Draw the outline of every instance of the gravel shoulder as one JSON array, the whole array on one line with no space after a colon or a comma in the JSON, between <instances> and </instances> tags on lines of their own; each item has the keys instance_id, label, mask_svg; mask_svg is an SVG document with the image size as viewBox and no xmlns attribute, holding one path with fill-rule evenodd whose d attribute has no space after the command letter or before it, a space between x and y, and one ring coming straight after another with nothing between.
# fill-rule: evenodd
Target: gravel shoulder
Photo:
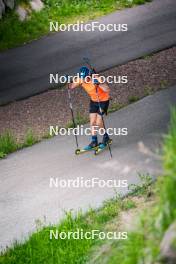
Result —
<instances>
[{"instance_id":1,"label":"gravel shoulder","mask_svg":"<svg viewBox=\"0 0 176 264\"><path fill-rule=\"evenodd\" d=\"M41 139L49 133L49 126L52 125L64 126L70 122L70 111L68 105L67 93L65 87L48 91L39 95L34 96L24 100L14 102L0 107L0 134L3 134L7 130L11 131L19 142L23 142L25 135L29 129L33 131L34 135L36 135L38 139ZM111 75L128 76L128 84L116 84L111 85L111 108L115 109L118 105L122 106L139 99L158 90L163 89L176 83L176 47L173 47L150 56L127 63L127 64L116 67L102 73L101 74L106 76ZM83 90L79 88L72 92L74 109L76 116L78 113L82 117L88 117L88 110L89 98Z\"/></svg>"}]
</instances>

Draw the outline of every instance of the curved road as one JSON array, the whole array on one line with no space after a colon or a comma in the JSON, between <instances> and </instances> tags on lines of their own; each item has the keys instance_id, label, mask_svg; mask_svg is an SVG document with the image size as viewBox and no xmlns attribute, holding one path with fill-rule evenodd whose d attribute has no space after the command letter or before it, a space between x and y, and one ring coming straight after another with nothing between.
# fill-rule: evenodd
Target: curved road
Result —
<instances>
[{"instance_id":1,"label":"curved road","mask_svg":"<svg viewBox=\"0 0 176 264\"><path fill-rule=\"evenodd\" d=\"M69 136L65 137L60 136L44 141L29 148L24 149L8 156L7 159L0 160L0 248L5 248L6 245L10 245L14 239L20 240L26 236L35 229L35 220L47 218L45 223L55 223L63 216L63 210L77 209L80 207L86 209L90 206L97 207L106 199L111 197L115 194L113 189L105 188L51 188L49 186L50 177L61 179L75 179L82 176L86 180L96 177L104 180L111 179L124 179L128 180L128 184L140 182L137 173L149 173L154 176L158 175L161 171L160 160L156 154L155 154L160 145L162 134L167 131L168 124L170 117L170 104L176 104L176 86L169 89L158 92L139 101L108 116L107 123L109 127L119 128L128 127L128 136L114 136L112 145L113 159L110 159L108 151L105 151L96 157L93 153L89 153L78 156L74 156L74 138ZM83 147L89 139L84 136L78 139ZM128 191L126 188L119 188L118 191L124 194Z\"/></svg>"},{"instance_id":2,"label":"curved road","mask_svg":"<svg viewBox=\"0 0 176 264\"><path fill-rule=\"evenodd\" d=\"M49 35L22 47L16 48L0 54L0 105L15 100L24 98L45 91L52 86L49 83L49 74L58 72L61 75L68 73L69 74L76 72L81 63L83 56L91 56L92 60L96 67L99 71L124 63L128 61L172 46L176 44L176 4L175 0L153 0L153 2L140 6L134 8L116 12L99 19L100 22L106 24L110 23L123 24L128 24L128 32L74 32L64 32Z\"/></svg>"}]
</instances>

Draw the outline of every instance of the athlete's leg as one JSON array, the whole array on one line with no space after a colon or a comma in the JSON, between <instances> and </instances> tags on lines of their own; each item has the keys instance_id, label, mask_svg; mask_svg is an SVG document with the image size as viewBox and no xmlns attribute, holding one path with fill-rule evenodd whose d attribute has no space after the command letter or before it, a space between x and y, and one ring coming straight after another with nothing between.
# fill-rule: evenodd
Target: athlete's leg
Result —
<instances>
[{"instance_id":1,"label":"athlete's leg","mask_svg":"<svg viewBox=\"0 0 176 264\"><path fill-rule=\"evenodd\" d=\"M105 113L106 115L108 110L109 105L109 101L104 101L106 102L100 102L98 105L98 112L96 122L97 126L99 126L99 128L103 128L104 127L103 122L103 116L105 119L104 115L105 117Z\"/></svg>"},{"instance_id":2,"label":"athlete's leg","mask_svg":"<svg viewBox=\"0 0 176 264\"><path fill-rule=\"evenodd\" d=\"M99 128L103 128L103 124L102 117L100 114L97 114L96 119L96 124Z\"/></svg>"},{"instance_id":3,"label":"athlete's leg","mask_svg":"<svg viewBox=\"0 0 176 264\"><path fill-rule=\"evenodd\" d=\"M90 121L91 131L91 135L94 136L96 135L96 131L95 127L97 126L97 118L98 114L96 113L90 113Z\"/></svg>"},{"instance_id":4,"label":"athlete's leg","mask_svg":"<svg viewBox=\"0 0 176 264\"><path fill-rule=\"evenodd\" d=\"M94 128L96 125L97 113L90 113L90 119L91 135L91 140L90 144L85 147L84 149L87 150L91 150L91 149L96 147L98 144L98 140L97 136L96 131Z\"/></svg>"},{"instance_id":5,"label":"athlete's leg","mask_svg":"<svg viewBox=\"0 0 176 264\"><path fill-rule=\"evenodd\" d=\"M102 148L105 147L107 143L110 139L109 136L105 130L105 134L104 132L102 143L99 145L101 149ZM96 123L99 128L104 128L103 119L102 120L102 115L98 114L97 115L97 119Z\"/></svg>"}]
</instances>

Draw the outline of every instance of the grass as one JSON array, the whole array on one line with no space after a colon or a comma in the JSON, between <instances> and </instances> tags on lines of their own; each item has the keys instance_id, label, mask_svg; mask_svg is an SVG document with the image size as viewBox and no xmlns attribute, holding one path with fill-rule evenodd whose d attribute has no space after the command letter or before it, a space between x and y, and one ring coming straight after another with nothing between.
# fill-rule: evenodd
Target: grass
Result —
<instances>
[{"instance_id":1,"label":"grass","mask_svg":"<svg viewBox=\"0 0 176 264\"><path fill-rule=\"evenodd\" d=\"M18 144L17 144L15 139L13 135L8 131L6 132L2 135L0 135L0 158L2 158L6 156L6 155L15 151L18 149Z\"/></svg>"},{"instance_id":2,"label":"grass","mask_svg":"<svg viewBox=\"0 0 176 264\"><path fill-rule=\"evenodd\" d=\"M160 178L159 187L158 185L158 190L160 193L160 205L159 207L161 219L161 226L162 230L165 230L174 219L176 219L176 197L175 193L176 183L176 109L172 111L172 116L169 134L165 137L165 142L163 152L164 150L164 167L165 173L163 178Z\"/></svg>"},{"instance_id":3,"label":"grass","mask_svg":"<svg viewBox=\"0 0 176 264\"><path fill-rule=\"evenodd\" d=\"M6 157L6 155L16 151L24 147L28 147L31 146L39 141L35 135L34 134L32 130L31 129L27 131L25 138L23 143L19 144L16 139L10 131L6 131L4 134L0 135L0 158L2 158Z\"/></svg>"},{"instance_id":4,"label":"grass","mask_svg":"<svg viewBox=\"0 0 176 264\"><path fill-rule=\"evenodd\" d=\"M151 55L145 55L141 57L141 59L148 60L152 58L154 54L154 53L149 54Z\"/></svg>"},{"instance_id":5,"label":"grass","mask_svg":"<svg viewBox=\"0 0 176 264\"><path fill-rule=\"evenodd\" d=\"M153 88L147 85L148 86L145 86L144 92L144 96L148 96L153 94L154 93Z\"/></svg>"},{"instance_id":6,"label":"grass","mask_svg":"<svg viewBox=\"0 0 176 264\"><path fill-rule=\"evenodd\" d=\"M123 243L114 244L112 248L112 255L110 259L108 260L108 264L118 264L116 263L125 264L135 264L139 263L138 260L143 258L142 254L141 253L144 246L143 234L137 233L139 234L134 233L130 233L127 240ZM117 247L118 249L118 255L117 252ZM124 253L124 252L126 252L125 256ZM146 262L142 262L140 263L144 263Z\"/></svg>"},{"instance_id":7,"label":"grass","mask_svg":"<svg viewBox=\"0 0 176 264\"><path fill-rule=\"evenodd\" d=\"M163 89L166 89L164 88L168 87L168 81L166 80L162 80L160 83L160 87Z\"/></svg>"},{"instance_id":8,"label":"grass","mask_svg":"<svg viewBox=\"0 0 176 264\"><path fill-rule=\"evenodd\" d=\"M30 18L23 22L20 22L17 16L13 11L9 11L5 14L0 22L0 51L5 50L10 48L15 47L30 41L38 38L49 33L49 21L58 21L65 24L74 23L78 20L83 21L87 21L107 14L120 9L150 2L150 0L118 0L120 1L112 0L88 0L90 1L82 0L44 0L45 8L39 12L33 12L30 14Z\"/></svg>"},{"instance_id":9,"label":"grass","mask_svg":"<svg viewBox=\"0 0 176 264\"><path fill-rule=\"evenodd\" d=\"M129 96L128 101L130 103L132 103L137 102L140 98L141 97L135 96Z\"/></svg>"},{"instance_id":10,"label":"grass","mask_svg":"<svg viewBox=\"0 0 176 264\"><path fill-rule=\"evenodd\" d=\"M140 182L141 183L137 185L135 184L131 184L129 187L132 192L132 194L134 193L136 195L140 197L141 196L149 196L151 194L151 190L150 187L152 184L153 180L149 174L145 174L145 175L139 173Z\"/></svg>"},{"instance_id":11,"label":"grass","mask_svg":"<svg viewBox=\"0 0 176 264\"><path fill-rule=\"evenodd\" d=\"M68 232L69 231L75 231L78 229L83 229L84 232L94 230L98 230L102 231L109 222L119 215L122 210L129 210L135 207L135 203L130 200L130 195L124 198L117 195L114 198L104 202L103 206L97 210L90 208L88 212L84 214L80 211L75 214L71 212L67 212L64 219L57 225L55 226L42 227L41 222L38 231L30 236L28 240L25 243L21 244L16 243L11 249L7 249L5 253L0 256L0 263L3 264L9 263L8 264L16 263L21 264L23 263L28 264L37 264L42 263L51 264L70 263L68 264L86 263L89 257L88 256L91 249L94 245L100 245L103 243L98 240L94 240L78 239L80 240L68 239L64 240L58 239L59 240L54 239L50 240L49 237L50 230L55 230Z\"/></svg>"},{"instance_id":12,"label":"grass","mask_svg":"<svg viewBox=\"0 0 176 264\"><path fill-rule=\"evenodd\" d=\"M30 128L27 132L27 133L25 137L24 142L22 146L23 147L28 147L34 145L34 144L39 142L39 141L35 135L34 134L32 130Z\"/></svg>"},{"instance_id":13,"label":"grass","mask_svg":"<svg viewBox=\"0 0 176 264\"><path fill-rule=\"evenodd\" d=\"M108 113L112 113L119 110L125 106L124 104L120 104L115 102L113 103L111 103L109 109L108 108Z\"/></svg>"}]
</instances>

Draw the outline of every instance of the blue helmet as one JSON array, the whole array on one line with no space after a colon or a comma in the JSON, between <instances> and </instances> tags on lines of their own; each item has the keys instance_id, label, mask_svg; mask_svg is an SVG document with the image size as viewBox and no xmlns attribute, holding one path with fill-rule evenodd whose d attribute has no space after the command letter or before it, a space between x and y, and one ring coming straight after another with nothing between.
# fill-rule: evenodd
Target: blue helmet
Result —
<instances>
[{"instance_id":1,"label":"blue helmet","mask_svg":"<svg viewBox=\"0 0 176 264\"><path fill-rule=\"evenodd\" d=\"M85 66L84 66L80 68L79 73L80 78L84 78L90 75L90 70Z\"/></svg>"}]
</instances>

